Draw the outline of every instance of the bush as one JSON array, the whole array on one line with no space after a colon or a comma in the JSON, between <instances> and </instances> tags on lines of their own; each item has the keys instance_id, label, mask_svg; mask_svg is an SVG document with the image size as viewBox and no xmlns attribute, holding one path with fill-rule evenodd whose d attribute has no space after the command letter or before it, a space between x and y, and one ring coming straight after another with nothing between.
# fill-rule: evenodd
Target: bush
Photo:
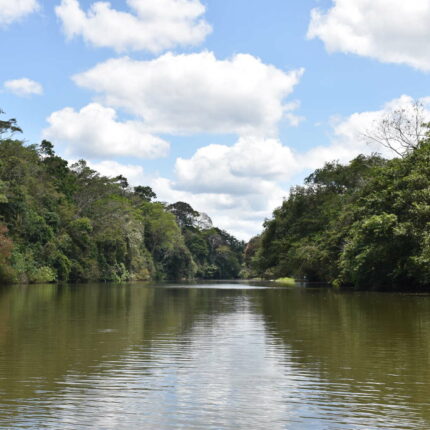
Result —
<instances>
[{"instance_id":1,"label":"bush","mask_svg":"<svg viewBox=\"0 0 430 430\"><path fill-rule=\"evenodd\" d=\"M56 278L56 274L54 270L51 268L47 266L43 266L32 270L28 275L28 279L30 283L48 283L55 282Z\"/></svg>"}]
</instances>

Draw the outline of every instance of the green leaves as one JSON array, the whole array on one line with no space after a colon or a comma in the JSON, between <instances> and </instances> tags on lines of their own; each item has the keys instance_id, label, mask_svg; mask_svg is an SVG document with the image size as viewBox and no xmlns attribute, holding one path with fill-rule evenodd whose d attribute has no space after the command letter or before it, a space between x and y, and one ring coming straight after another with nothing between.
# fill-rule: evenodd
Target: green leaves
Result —
<instances>
[{"instance_id":1,"label":"green leaves","mask_svg":"<svg viewBox=\"0 0 430 430\"><path fill-rule=\"evenodd\" d=\"M253 264L258 267L261 275L306 277L311 280L331 282L337 285L350 285L360 288L388 287L407 288L415 286L430 286L430 141L424 141L402 159L384 160L377 156L368 157L360 156L345 166L332 162L317 170L306 179L306 186L293 188L289 197L274 213L274 217L266 223Z\"/></svg>"},{"instance_id":2,"label":"green leaves","mask_svg":"<svg viewBox=\"0 0 430 430\"><path fill-rule=\"evenodd\" d=\"M10 136L13 134L18 132L20 133L22 132L21 128L17 125L17 123L16 119L12 118L13 119L5 120L0 120L0 138L4 138L2 136L6 134ZM5 112L0 109L0 115L5 114L3 113Z\"/></svg>"},{"instance_id":3,"label":"green leaves","mask_svg":"<svg viewBox=\"0 0 430 430\"><path fill-rule=\"evenodd\" d=\"M0 180L0 204L3 203L7 203L8 201L8 199L6 195L6 183Z\"/></svg>"},{"instance_id":4,"label":"green leaves","mask_svg":"<svg viewBox=\"0 0 430 430\"><path fill-rule=\"evenodd\" d=\"M39 145L26 145L23 141L10 139L12 134L21 131L13 118L7 121L0 121L0 282L50 282L57 281L74 282L92 280L121 282L129 280L167 279L192 279L198 272L201 276L218 277L238 277L243 244L228 234L212 227L209 216L201 215L185 202L179 202L169 205L154 201L157 196L149 186L138 186L131 190L127 178L121 175L111 178L102 175L90 168L84 159L70 166L67 161L56 155L53 144L45 140Z\"/></svg>"},{"instance_id":5,"label":"green leaves","mask_svg":"<svg viewBox=\"0 0 430 430\"><path fill-rule=\"evenodd\" d=\"M410 250L407 226L400 224L395 214L382 213L365 218L353 224L346 239L346 243L339 259L339 266L341 270L340 279L346 283L351 283L357 287L366 288L378 286L397 285L407 277L404 272L407 255L407 250Z\"/></svg>"}]
</instances>

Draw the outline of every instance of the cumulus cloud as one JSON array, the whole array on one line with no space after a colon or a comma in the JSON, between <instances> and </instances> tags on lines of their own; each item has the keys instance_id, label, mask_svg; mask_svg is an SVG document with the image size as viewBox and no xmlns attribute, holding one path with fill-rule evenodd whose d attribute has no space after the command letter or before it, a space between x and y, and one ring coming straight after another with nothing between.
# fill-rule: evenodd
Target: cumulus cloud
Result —
<instances>
[{"instance_id":1,"label":"cumulus cloud","mask_svg":"<svg viewBox=\"0 0 430 430\"><path fill-rule=\"evenodd\" d=\"M137 186L146 183L147 179L145 176L144 170L142 166L129 164L122 164L118 162L110 160L106 160L99 162L88 162L89 167L99 172L102 176L113 177L111 178L121 175L127 178L130 185L133 186Z\"/></svg>"},{"instance_id":2,"label":"cumulus cloud","mask_svg":"<svg viewBox=\"0 0 430 430\"><path fill-rule=\"evenodd\" d=\"M60 5L56 7L56 13L62 22L65 33L70 38L81 35L85 41L97 47L110 47L119 52L130 50L143 50L155 53L178 46L191 45L199 45L211 31L211 27L202 17L205 12L205 8L199 0L126 0L132 13L114 10L108 2L94 2L88 11L82 10L78 0L62 0Z\"/></svg>"},{"instance_id":3,"label":"cumulus cloud","mask_svg":"<svg viewBox=\"0 0 430 430\"><path fill-rule=\"evenodd\" d=\"M363 135L371 133L384 117L400 109L407 115L413 114L414 99L405 95L388 102L378 110L354 113L345 118L338 118L331 123L332 129L331 143L318 146L306 151L293 151L275 138L242 136L232 145L211 144L198 149L190 158L177 158L173 179L147 174L140 165L124 165L110 161L90 164L104 175L115 176L122 174L129 178L131 185L151 185L160 200L169 202L182 201L189 202L196 210L208 213L216 225L245 240L262 231L262 224L265 218L270 217L274 208L280 206L284 197L288 196L288 188L311 171L323 166L325 162L336 160L345 163L360 154L382 153L385 157L392 157L396 154L378 145L369 142ZM430 121L430 98L424 98L419 101L423 106L424 121Z\"/></svg>"},{"instance_id":4,"label":"cumulus cloud","mask_svg":"<svg viewBox=\"0 0 430 430\"><path fill-rule=\"evenodd\" d=\"M185 201L189 203L197 210L209 214L215 225L224 229L241 239L246 240L258 233L261 232L264 219L270 216L274 208L280 205L283 197L287 195L287 191L274 181L267 181L259 186L254 188L254 192L251 192L244 195L237 195L231 194L228 188L221 192L217 193L213 192L205 192L197 193L177 188L177 183L169 179L160 177L154 178L149 182L151 186L157 194L160 200L171 202L180 201Z\"/></svg>"},{"instance_id":5,"label":"cumulus cloud","mask_svg":"<svg viewBox=\"0 0 430 430\"><path fill-rule=\"evenodd\" d=\"M344 164L360 154L369 155L376 152L388 158L396 157L396 153L374 142L366 136L374 134L382 120L396 112L402 111L406 117L412 120L415 113L415 101L411 96L403 95L384 104L381 109L354 113L345 118L338 118L332 124L331 143L318 146L306 151L293 151L275 139L257 139L241 138L234 146L211 145L200 149L189 159L178 159L176 163L176 181L164 183L162 188L167 195L170 191L172 196L179 192L185 192L187 198L202 202L205 209L219 225L245 239L262 231L262 222L266 217L270 217L273 209L282 203L282 198L288 196L288 189L298 177L305 176L312 170L322 167L324 163L336 160ZM422 117L424 122L430 122L430 98L423 98L417 101L422 105Z\"/></svg>"},{"instance_id":6,"label":"cumulus cloud","mask_svg":"<svg viewBox=\"0 0 430 430\"><path fill-rule=\"evenodd\" d=\"M103 102L109 105L122 108L142 118L147 128L153 132L179 134L204 133L275 134L278 122L287 116L297 105L284 103L284 99L291 93L301 77L303 70L285 72L271 65L266 65L259 59L247 54L240 54L226 60L218 60L211 51L185 55L176 55L169 53L150 61L138 61L127 58L112 59L98 65L88 71L75 76L74 80L78 85L99 93Z\"/></svg>"},{"instance_id":7,"label":"cumulus cloud","mask_svg":"<svg viewBox=\"0 0 430 430\"><path fill-rule=\"evenodd\" d=\"M200 133L235 134L239 136L233 145L208 145L199 149L190 158L177 158L173 179L148 174L138 165L123 165L113 161L93 162L91 166L105 175L123 175L129 178L131 184L150 185L161 200L172 202L181 200L189 202L196 210L209 213L216 224L245 240L261 230L262 222L281 201L286 194L283 184L299 170L295 154L277 139L279 121L284 120L296 126L302 119L294 113L299 103L286 100L300 80L303 70L283 71L250 55L239 54L225 60L219 60L209 51L194 54L180 55L169 53L150 61L138 61L127 58L112 59L74 77L75 83L98 93L97 101L78 111L68 108L53 113L48 119L50 125L45 131L45 136L67 145L70 154L105 160L108 156L145 154L146 148L137 148L138 144L146 145L146 141L153 142L154 135L162 133L175 135ZM136 121L118 122L115 108L120 108L137 117ZM156 151L163 149L162 139L149 146Z\"/></svg>"},{"instance_id":8,"label":"cumulus cloud","mask_svg":"<svg viewBox=\"0 0 430 430\"><path fill-rule=\"evenodd\" d=\"M176 160L175 177L171 179L155 175L146 174L141 166L122 164L110 161L89 164L93 168L106 176L115 176L122 174L129 179L131 185L150 185L156 193L159 200L168 202L185 201L192 205L196 210L208 213L216 225L243 239L247 239L261 231L264 219L270 216L274 208L280 205L282 199L289 192L281 185L301 168L291 150L274 139L240 138L233 146L211 145L198 149L194 155L188 159L180 158Z\"/></svg>"},{"instance_id":9,"label":"cumulus cloud","mask_svg":"<svg viewBox=\"0 0 430 430\"><path fill-rule=\"evenodd\" d=\"M37 0L0 0L0 25L7 25L24 17L38 10L39 8L39 4Z\"/></svg>"},{"instance_id":10,"label":"cumulus cloud","mask_svg":"<svg viewBox=\"0 0 430 430\"><path fill-rule=\"evenodd\" d=\"M139 158L156 158L166 156L169 150L169 143L158 137L150 134L145 130L140 122L132 121L121 122L117 120L117 115L114 109L105 107L96 103L92 103L77 111L69 107L53 113L47 119L49 127L44 130L44 137L60 143L66 145L68 154L94 158L100 158L110 156L133 156Z\"/></svg>"},{"instance_id":11,"label":"cumulus cloud","mask_svg":"<svg viewBox=\"0 0 430 430\"><path fill-rule=\"evenodd\" d=\"M297 170L295 158L290 148L283 146L277 139L240 138L237 143L232 146L220 145L211 145L200 148L190 159L177 158L175 172L177 177L176 188L199 193L227 193L235 196L259 193L264 194L267 190L267 183L276 180L290 178Z\"/></svg>"},{"instance_id":12,"label":"cumulus cloud","mask_svg":"<svg viewBox=\"0 0 430 430\"><path fill-rule=\"evenodd\" d=\"M430 46L428 42L430 37L430 3L426 0L333 0L333 6L327 11L313 8L308 33L308 38L320 38L324 43L328 51L350 53L371 57L383 62L406 64L418 69L430 71Z\"/></svg>"},{"instance_id":13,"label":"cumulus cloud","mask_svg":"<svg viewBox=\"0 0 430 430\"><path fill-rule=\"evenodd\" d=\"M261 230L263 220L271 215L273 208L279 205L287 192L282 185L301 169L292 150L275 139L241 138L232 146L220 145L209 145L197 150L193 156L187 159L180 158L176 160L175 181L159 178L152 184L158 195L170 201L183 199L190 202L196 209L209 213L214 223L242 238L247 239Z\"/></svg>"},{"instance_id":14,"label":"cumulus cloud","mask_svg":"<svg viewBox=\"0 0 430 430\"><path fill-rule=\"evenodd\" d=\"M415 101L411 96L403 95L398 98L392 100L384 104L382 108L378 110L354 113L348 117L343 119L337 119L333 125L332 141L330 145L322 146L318 146L299 156L299 163L313 169L320 167L326 162L336 160L345 163L360 154L364 154L379 153L385 157L390 158L397 156L395 152L375 142L370 136L376 136L380 125L383 120L390 117L396 112L402 111L406 118L414 122L415 108ZM422 122L430 122L430 98L422 98L417 101L422 106L420 114L422 117ZM424 129L419 133L424 135Z\"/></svg>"},{"instance_id":15,"label":"cumulus cloud","mask_svg":"<svg viewBox=\"0 0 430 430\"><path fill-rule=\"evenodd\" d=\"M20 78L22 79L10 80L4 82L4 86L5 90L14 94L21 97L25 97L33 95L41 95L43 92L43 88L41 84L37 82L27 78Z\"/></svg>"}]
</instances>

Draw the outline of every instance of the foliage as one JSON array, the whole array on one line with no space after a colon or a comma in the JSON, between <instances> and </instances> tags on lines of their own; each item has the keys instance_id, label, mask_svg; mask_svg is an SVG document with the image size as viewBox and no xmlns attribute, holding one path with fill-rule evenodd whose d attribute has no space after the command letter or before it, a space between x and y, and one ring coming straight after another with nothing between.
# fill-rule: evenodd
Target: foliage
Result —
<instances>
[{"instance_id":1,"label":"foliage","mask_svg":"<svg viewBox=\"0 0 430 430\"><path fill-rule=\"evenodd\" d=\"M0 139L4 134L9 133L7 134L11 135L18 132L22 132L21 128L17 126L17 123L16 119L12 118L13 119L5 120L0 120ZM5 113L4 112L4 111L0 109L0 115Z\"/></svg>"},{"instance_id":2,"label":"foliage","mask_svg":"<svg viewBox=\"0 0 430 430\"><path fill-rule=\"evenodd\" d=\"M286 286L295 286L296 284L296 282L294 278L284 277L282 278L280 278L276 279L276 282L282 284Z\"/></svg>"},{"instance_id":3,"label":"foliage","mask_svg":"<svg viewBox=\"0 0 430 430\"><path fill-rule=\"evenodd\" d=\"M375 155L369 157L359 156L345 166L335 162L315 171L306 180L304 186L292 188L290 196L265 224L264 232L248 244L245 256L246 265L258 275L268 277L292 276L299 279L328 282L341 286L348 285L360 288L396 288L427 287L430 283L430 139L425 139L401 159L384 160Z\"/></svg>"},{"instance_id":4,"label":"foliage","mask_svg":"<svg viewBox=\"0 0 430 430\"><path fill-rule=\"evenodd\" d=\"M193 226L195 220L200 214L191 207L188 203L182 202L176 202L176 203L168 205L167 208L176 218L178 224L181 228Z\"/></svg>"},{"instance_id":5,"label":"foliage","mask_svg":"<svg viewBox=\"0 0 430 430\"><path fill-rule=\"evenodd\" d=\"M235 278L239 275L243 244L225 232L213 227L209 217L196 211L188 203L180 202L169 205L155 201L156 195L149 186L138 186L132 189L123 175L111 178L102 175L90 168L84 159L69 166L67 161L56 155L53 144L45 140L39 145L27 145L21 140L13 139L13 134L21 131L14 119L6 121L0 121L0 283L19 282L31 283L50 282L79 282L93 280L121 282L131 280L169 279L175 280L199 277L219 278L224 277Z\"/></svg>"},{"instance_id":6,"label":"foliage","mask_svg":"<svg viewBox=\"0 0 430 430\"><path fill-rule=\"evenodd\" d=\"M8 230L6 226L0 223L0 282L9 282L13 280L13 272L9 264L11 255L13 248L13 243L11 239L7 235Z\"/></svg>"},{"instance_id":7,"label":"foliage","mask_svg":"<svg viewBox=\"0 0 430 430\"><path fill-rule=\"evenodd\" d=\"M147 186L136 186L138 187L134 187L134 193L142 199L148 202L153 201L151 200L156 199L157 195L154 192L151 187Z\"/></svg>"}]
</instances>

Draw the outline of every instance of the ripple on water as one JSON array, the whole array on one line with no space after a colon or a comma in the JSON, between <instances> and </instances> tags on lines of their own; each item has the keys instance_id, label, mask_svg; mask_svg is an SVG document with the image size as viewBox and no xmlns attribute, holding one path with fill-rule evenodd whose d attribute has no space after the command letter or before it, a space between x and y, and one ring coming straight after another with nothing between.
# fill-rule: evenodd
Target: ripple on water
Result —
<instances>
[{"instance_id":1,"label":"ripple on water","mask_svg":"<svg viewBox=\"0 0 430 430\"><path fill-rule=\"evenodd\" d=\"M364 359L363 351L370 335L369 327L350 312L358 308L343 299L329 311L317 306L321 302L315 292L309 297L302 291L245 288L242 284L219 284L216 290L211 286L175 288L170 286L157 289L132 287L108 291L79 289L66 297L67 290L48 308L38 302L21 317L17 314L8 322L0 346L0 428L95 429L356 429L429 429L430 421L424 411L429 408L425 376L417 377L413 370L423 356L422 351L416 354L414 365L387 361L387 354L396 351L404 361L407 353L396 343L405 340L401 332L395 341L376 345L375 361ZM8 307L14 310L13 301L23 298L9 297ZM324 302L338 300L322 292ZM385 363L387 370L384 374L376 372ZM30 325L27 320L28 312L33 319ZM372 332L380 342L383 337ZM330 327L333 332L322 332ZM346 335L357 337L347 340Z\"/></svg>"}]
</instances>

